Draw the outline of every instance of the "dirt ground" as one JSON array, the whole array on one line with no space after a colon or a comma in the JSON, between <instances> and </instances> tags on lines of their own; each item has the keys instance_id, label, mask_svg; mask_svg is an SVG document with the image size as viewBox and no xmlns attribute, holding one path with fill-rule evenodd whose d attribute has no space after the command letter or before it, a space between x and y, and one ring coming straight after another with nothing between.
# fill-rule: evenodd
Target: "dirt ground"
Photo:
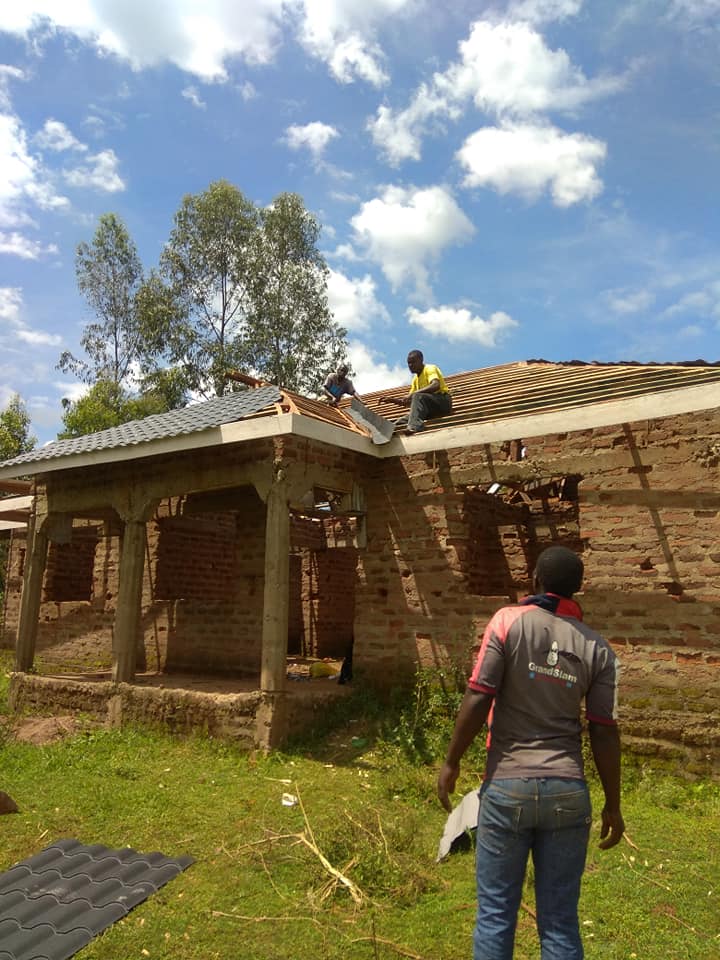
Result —
<instances>
[{"instance_id":1,"label":"dirt ground","mask_svg":"<svg viewBox=\"0 0 720 960\"><path fill-rule=\"evenodd\" d=\"M14 740L40 746L52 743L77 732L81 726L80 722L73 716L36 717L26 717L9 723L10 735Z\"/></svg>"}]
</instances>

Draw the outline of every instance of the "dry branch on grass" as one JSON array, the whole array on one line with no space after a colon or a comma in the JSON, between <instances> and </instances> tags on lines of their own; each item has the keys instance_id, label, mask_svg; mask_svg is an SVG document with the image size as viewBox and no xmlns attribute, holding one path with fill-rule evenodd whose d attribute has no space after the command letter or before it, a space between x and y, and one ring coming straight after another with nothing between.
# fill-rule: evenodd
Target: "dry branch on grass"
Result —
<instances>
[{"instance_id":1,"label":"dry branch on grass","mask_svg":"<svg viewBox=\"0 0 720 960\"><path fill-rule=\"evenodd\" d=\"M296 833L275 833L267 830L267 836L261 840L250 842L238 848L238 853L242 850L289 840L294 844L300 844L304 846L317 858L330 879L326 882L318 893L321 902L331 895L338 886L343 886L357 905L361 905L368 900L366 894L345 873L357 863L356 859L351 860L342 871L333 866L318 846L297 785L295 791L304 822L304 830Z\"/></svg>"},{"instance_id":2,"label":"dry branch on grass","mask_svg":"<svg viewBox=\"0 0 720 960\"><path fill-rule=\"evenodd\" d=\"M242 915L215 910L212 910L212 917L218 917L227 918L240 921L257 923L266 922L289 922L302 921L311 922L323 930L323 926L316 918L308 916L286 916L282 915L276 916L254 916Z\"/></svg>"},{"instance_id":3,"label":"dry branch on grass","mask_svg":"<svg viewBox=\"0 0 720 960\"><path fill-rule=\"evenodd\" d=\"M400 955L414 960L423 960L422 956L404 947L384 938L373 935L373 936L354 938L348 942L352 944L365 942L375 944L381 944L390 948Z\"/></svg>"}]
</instances>

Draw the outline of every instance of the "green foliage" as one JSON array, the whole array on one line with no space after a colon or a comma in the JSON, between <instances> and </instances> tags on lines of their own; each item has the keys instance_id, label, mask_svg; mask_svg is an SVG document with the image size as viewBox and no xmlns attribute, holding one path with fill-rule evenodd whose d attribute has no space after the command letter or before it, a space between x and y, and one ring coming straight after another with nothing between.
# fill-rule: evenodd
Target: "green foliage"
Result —
<instances>
[{"instance_id":1,"label":"green foliage","mask_svg":"<svg viewBox=\"0 0 720 960\"><path fill-rule=\"evenodd\" d=\"M0 744L1 785L19 804L20 814L5 818L0 871L58 838L73 835L85 842L195 856L194 865L83 949L83 960L118 960L149 955L157 960L226 960L233 957L345 960L407 956L464 960L470 953L474 912L474 867L472 853L458 853L436 865L435 854L446 816L433 796L436 770L372 745L358 751L352 739L372 739L377 701L359 691L337 731L312 745L264 757L240 753L234 745L199 735L182 739L132 727L111 731L96 725L60 742L38 747L9 740ZM628 766L623 802L630 841L604 853L597 848L601 791L595 780L590 783L596 812L579 909L587 960L714 960L720 940L720 863L707 853L720 846L720 784L708 781L686 782L643 764ZM514 957L525 960L539 956L531 882L524 890ZM407 697L407 714L420 720L437 716L443 693ZM327 863L362 890L362 903L356 903L300 835L312 841ZM288 808L280 801L285 791L299 797L302 803ZM4 675L0 670L0 716L6 708ZM431 711L416 704L436 704Z\"/></svg>"},{"instance_id":2,"label":"green foliage","mask_svg":"<svg viewBox=\"0 0 720 960\"><path fill-rule=\"evenodd\" d=\"M161 259L160 269L172 302L177 306L177 313L165 312L170 321L166 338L170 361L184 369L190 389L221 394L230 388L225 375L232 369L248 370L281 386L296 390L318 390L326 375L346 357L345 331L334 322L327 305L327 267L318 249L320 227L297 194L280 194L267 208L258 208L230 183L220 179L201 194L186 196L175 218L175 225Z\"/></svg>"},{"instance_id":3,"label":"green foliage","mask_svg":"<svg viewBox=\"0 0 720 960\"><path fill-rule=\"evenodd\" d=\"M456 717L466 689L468 672L464 661L450 662L443 668L418 668L412 689L398 691L394 697L391 711L387 714L383 723L381 736L386 746L400 750L407 761L414 763L438 763L442 761L453 731ZM484 752L481 738L477 738L466 755L465 765L473 766L483 762Z\"/></svg>"},{"instance_id":4,"label":"green foliage","mask_svg":"<svg viewBox=\"0 0 720 960\"><path fill-rule=\"evenodd\" d=\"M119 385L125 381L133 365L143 357L145 351L142 325L139 320L136 299L143 280L143 269L135 246L123 222L113 212L101 216L91 243L81 242L76 251L76 276L79 290L88 303L96 319L85 327L80 342L89 360L78 359L69 351L63 351L57 367L64 372L71 373L88 384L100 379Z\"/></svg>"},{"instance_id":5,"label":"green foliage","mask_svg":"<svg viewBox=\"0 0 720 960\"><path fill-rule=\"evenodd\" d=\"M327 286L328 268L318 249L320 227L316 218L305 209L302 199L297 194L285 193L275 198L269 206L260 211L260 226L250 250L250 300L245 338L247 363L265 378L272 382L296 391L304 389L319 392L328 373L346 359L345 331L334 322L327 303Z\"/></svg>"},{"instance_id":6,"label":"green foliage","mask_svg":"<svg viewBox=\"0 0 720 960\"><path fill-rule=\"evenodd\" d=\"M4 410L0 412L0 462L10 459L32 450L37 442L36 438L30 434L30 418L22 399L17 394L12 397ZM8 549L8 540L3 537L0 541L0 611L3 606Z\"/></svg>"},{"instance_id":7,"label":"green foliage","mask_svg":"<svg viewBox=\"0 0 720 960\"><path fill-rule=\"evenodd\" d=\"M161 258L160 270L179 312L168 328L168 344L171 361L180 364L185 372L190 388L223 394L226 385L225 372L243 364L242 349L250 283L248 249L258 227L258 210L236 187L223 179L212 183L204 193L185 196L175 218L175 224Z\"/></svg>"},{"instance_id":8,"label":"green foliage","mask_svg":"<svg viewBox=\"0 0 720 960\"><path fill-rule=\"evenodd\" d=\"M30 418L22 399L16 394L10 400L4 410L0 412L0 462L10 459L32 450L37 442L36 438L29 433Z\"/></svg>"},{"instance_id":9,"label":"green foliage","mask_svg":"<svg viewBox=\"0 0 720 960\"><path fill-rule=\"evenodd\" d=\"M218 179L200 194L184 196L157 269L146 274L124 223L112 212L101 216L92 241L79 244L75 263L78 287L94 316L81 335L84 359L63 351L57 367L94 386L91 394L73 403L66 400L63 437L78 436L182 405L190 391L209 397L240 388L227 378L231 370L243 370L290 389L318 392L326 376L347 358L346 332L334 321L327 304L328 268L318 248L320 227L297 194L281 194L266 208L258 207L229 182Z\"/></svg>"},{"instance_id":10,"label":"green foliage","mask_svg":"<svg viewBox=\"0 0 720 960\"><path fill-rule=\"evenodd\" d=\"M63 400L64 411L63 416L64 430L57 435L61 439L81 436L118 426L124 423L154 414L165 412L172 407L172 401L177 397L173 395L171 379L163 380L164 374L158 373L158 387L153 387L135 397L121 385L112 381L100 380L84 396L73 402Z\"/></svg>"}]
</instances>

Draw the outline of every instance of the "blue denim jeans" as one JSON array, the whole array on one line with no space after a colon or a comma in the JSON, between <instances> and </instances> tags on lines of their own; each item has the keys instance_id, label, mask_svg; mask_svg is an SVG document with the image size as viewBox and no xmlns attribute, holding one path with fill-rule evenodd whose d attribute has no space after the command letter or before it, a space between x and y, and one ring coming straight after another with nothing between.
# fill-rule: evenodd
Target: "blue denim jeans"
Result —
<instances>
[{"instance_id":1,"label":"blue denim jeans","mask_svg":"<svg viewBox=\"0 0 720 960\"><path fill-rule=\"evenodd\" d=\"M587 785L581 780L525 778L487 781L481 789L477 837L476 869L478 897L478 912L474 938L474 960L512 960L516 925L528 857L531 852L534 866L537 922L542 960L582 960L584 954L579 931L578 912L581 879L585 863L591 819L591 808Z\"/></svg>"}]
</instances>

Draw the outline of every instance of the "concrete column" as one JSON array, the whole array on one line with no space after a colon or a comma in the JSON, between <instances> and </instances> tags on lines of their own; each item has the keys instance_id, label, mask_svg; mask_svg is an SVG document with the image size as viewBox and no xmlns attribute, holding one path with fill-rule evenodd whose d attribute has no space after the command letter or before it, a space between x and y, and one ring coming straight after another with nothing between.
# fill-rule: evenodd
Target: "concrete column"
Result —
<instances>
[{"instance_id":1,"label":"concrete column","mask_svg":"<svg viewBox=\"0 0 720 960\"><path fill-rule=\"evenodd\" d=\"M289 594L289 565L290 529L287 485L282 471L278 471L278 476L269 491L266 502L266 527L263 629L262 633L261 688L263 693L282 693L286 688Z\"/></svg>"},{"instance_id":2,"label":"concrete column","mask_svg":"<svg viewBox=\"0 0 720 960\"><path fill-rule=\"evenodd\" d=\"M146 536L145 520L126 519L122 539L119 572L119 584L113 638L112 661L112 681L117 682L132 682L135 676L136 664L136 653L141 624L141 612Z\"/></svg>"},{"instance_id":3,"label":"concrete column","mask_svg":"<svg viewBox=\"0 0 720 960\"><path fill-rule=\"evenodd\" d=\"M29 671L33 668L44 576L48 549L48 538L46 530L47 515L37 517L33 514L29 523L23 585L21 600L16 648L15 668L19 671Z\"/></svg>"}]
</instances>

